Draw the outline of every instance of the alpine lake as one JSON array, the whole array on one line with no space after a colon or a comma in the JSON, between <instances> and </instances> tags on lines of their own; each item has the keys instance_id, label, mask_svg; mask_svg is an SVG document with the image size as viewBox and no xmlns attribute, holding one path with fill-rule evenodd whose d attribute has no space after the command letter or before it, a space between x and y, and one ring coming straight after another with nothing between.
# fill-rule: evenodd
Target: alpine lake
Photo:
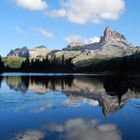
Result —
<instances>
[{"instance_id":1,"label":"alpine lake","mask_svg":"<svg viewBox=\"0 0 140 140\"><path fill-rule=\"evenodd\" d=\"M88 74L47 74L9 73L5 73L0 76L0 140L140 140L140 79L137 75L136 77L112 76Z\"/></svg>"}]
</instances>

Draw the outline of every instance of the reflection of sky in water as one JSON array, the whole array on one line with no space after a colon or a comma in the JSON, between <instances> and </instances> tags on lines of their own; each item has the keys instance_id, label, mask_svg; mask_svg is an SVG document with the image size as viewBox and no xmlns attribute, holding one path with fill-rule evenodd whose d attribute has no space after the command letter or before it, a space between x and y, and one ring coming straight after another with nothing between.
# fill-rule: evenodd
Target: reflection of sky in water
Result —
<instances>
[{"instance_id":1,"label":"reflection of sky in water","mask_svg":"<svg viewBox=\"0 0 140 140\"><path fill-rule=\"evenodd\" d=\"M89 121L79 118L75 119L72 119L68 120L62 124L58 123L52 123L45 125L39 130L25 130L27 131L17 133L13 138L14 139L18 139L22 140L27 139L32 140L30 139L36 140L48 138L53 139L73 140L104 140L111 140L113 137L113 140L121 140L121 136L119 131L118 131L116 126L113 124L98 124L98 120L89 120ZM52 136L55 134L55 135L53 138Z\"/></svg>"},{"instance_id":2,"label":"reflection of sky in water","mask_svg":"<svg viewBox=\"0 0 140 140\"><path fill-rule=\"evenodd\" d=\"M78 95L74 94L74 92L66 91L66 89L58 91L48 90L44 94L35 93L35 91L29 90L27 92L17 91L9 88L5 81L3 81L0 91L0 139L5 140L9 139L26 140L52 139L77 140L94 140L103 140L109 140L113 138L113 140L120 140L122 139L127 140L136 139L140 139L139 131L140 129L140 99L134 99L126 100L122 107L116 110L106 117L103 115L102 110L103 106L107 106L106 110L107 108L111 109L105 103L107 102L102 102L103 98L100 102L91 98L86 98L86 92L83 97L77 92ZM83 89L86 89L87 91L91 91L89 88L90 87L98 91L98 87L101 93L102 90L99 82L96 86L89 83L90 84L82 83L80 80L80 84L83 86L82 89L78 90L80 93L84 92ZM105 95L105 100L112 99L111 106L115 100L116 96L114 97ZM88 88L84 88L84 86L88 87ZM67 89L70 90L70 88ZM124 100L121 101L124 102Z\"/></svg>"}]
</instances>

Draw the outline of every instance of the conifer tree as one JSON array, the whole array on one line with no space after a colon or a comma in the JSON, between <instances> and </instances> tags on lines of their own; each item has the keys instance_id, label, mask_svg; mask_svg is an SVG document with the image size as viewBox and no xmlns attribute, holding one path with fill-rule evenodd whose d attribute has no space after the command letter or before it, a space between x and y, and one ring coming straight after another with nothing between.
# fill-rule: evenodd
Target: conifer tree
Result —
<instances>
[{"instance_id":1,"label":"conifer tree","mask_svg":"<svg viewBox=\"0 0 140 140\"><path fill-rule=\"evenodd\" d=\"M4 64L0 55L0 73L3 73L4 69Z\"/></svg>"}]
</instances>

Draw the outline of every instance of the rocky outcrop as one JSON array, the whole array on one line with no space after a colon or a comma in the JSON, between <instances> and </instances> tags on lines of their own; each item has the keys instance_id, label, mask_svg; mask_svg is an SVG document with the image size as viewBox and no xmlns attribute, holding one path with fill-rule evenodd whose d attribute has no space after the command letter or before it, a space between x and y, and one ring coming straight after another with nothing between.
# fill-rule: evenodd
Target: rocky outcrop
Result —
<instances>
[{"instance_id":1,"label":"rocky outcrop","mask_svg":"<svg viewBox=\"0 0 140 140\"><path fill-rule=\"evenodd\" d=\"M101 36L100 43L102 45L103 45L111 41L117 42L118 41L127 43L126 38L124 36L117 32L113 31L111 31L111 27L110 26L106 27L106 28L104 32L104 36Z\"/></svg>"},{"instance_id":2,"label":"rocky outcrop","mask_svg":"<svg viewBox=\"0 0 140 140\"><path fill-rule=\"evenodd\" d=\"M107 28L106 26L104 33L102 37L101 35L100 42L90 44L86 44L86 45L80 43L74 42L73 42L70 44L65 48L63 50L67 51L74 50L89 51L91 50L100 51L104 49L105 50L106 48L117 50L122 50L120 51L125 50L134 49L134 46L131 44L129 44L125 37L121 34L115 31L112 31L110 26L108 26Z\"/></svg>"},{"instance_id":3,"label":"rocky outcrop","mask_svg":"<svg viewBox=\"0 0 140 140\"><path fill-rule=\"evenodd\" d=\"M127 51L134 49L134 46L131 44L129 44L125 37L121 34L115 31L113 31L112 32L111 27L108 26L108 28L107 26L104 32L104 34L105 35L101 36L100 41L99 43L102 49L106 49L107 48L117 50L121 50L123 52L124 50Z\"/></svg>"},{"instance_id":4,"label":"rocky outcrop","mask_svg":"<svg viewBox=\"0 0 140 140\"><path fill-rule=\"evenodd\" d=\"M71 43L67 46L67 47L62 50L64 51L68 51L75 50L75 51L80 49L85 45L77 42L73 42Z\"/></svg>"},{"instance_id":5,"label":"rocky outcrop","mask_svg":"<svg viewBox=\"0 0 140 140\"><path fill-rule=\"evenodd\" d=\"M30 50L29 51L29 57L32 58L41 58L46 57L46 55L52 50L49 49L45 46L41 46L34 48Z\"/></svg>"},{"instance_id":6,"label":"rocky outcrop","mask_svg":"<svg viewBox=\"0 0 140 140\"><path fill-rule=\"evenodd\" d=\"M9 54L7 55L8 57L13 56L21 57L25 58L29 56L29 51L27 47L22 47L24 48L18 48L14 50L11 50Z\"/></svg>"},{"instance_id":7,"label":"rocky outcrop","mask_svg":"<svg viewBox=\"0 0 140 140\"><path fill-rule=\"evenodd\" d=\"M8 53L7 57L21 57L25 58L29 57L33 59L34 58L41 58L46 57L46 55L52 50L49 49L45 46L38 46L38 47L31 49L26 48L28 47L18 48L14 50L11 50L9 54Z\"/></svg>"}]
</instances>

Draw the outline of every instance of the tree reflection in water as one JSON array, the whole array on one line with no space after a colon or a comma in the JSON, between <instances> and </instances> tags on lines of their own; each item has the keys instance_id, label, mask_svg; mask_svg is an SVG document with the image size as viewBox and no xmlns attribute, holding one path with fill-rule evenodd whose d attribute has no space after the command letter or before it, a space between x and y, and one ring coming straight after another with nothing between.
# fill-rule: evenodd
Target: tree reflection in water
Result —
<instances>
[{"instance_id":1,"label":"tree reflection in water","mask_svg":"<svg viewBox=\"0 0 140 140\"><path fill-rule=\"evenodd\" d=\"M8 85L12 90L19 91L26 93L27 91L31 91L34 93L41 94L45 94L50 92L48 91L60 91L64 93L68 98L67 102L64 103L71 105L77 102L79 102L79 99L83 98L84 99L89 99L94 100L92 101L98 101L100 106L102 107L102 110L105 116L108 116L110 112L114 112L118 110L123 107L128 100L132 98L138 98L140 97L139 90L139 86L134 83L139 83L139 82L135 80L135 82L131 79L127 79L121 76L122 77L116 76L99 77L91 76L80 76L67 75L63 76L26 76L8 77L4 77ZM86 100L84 100L80 103L85 103ZM95 104L95 102L94 103L90 101L90 103ZM86 101L89 102L89 100Z\"/></svg>"}]
</instances>

